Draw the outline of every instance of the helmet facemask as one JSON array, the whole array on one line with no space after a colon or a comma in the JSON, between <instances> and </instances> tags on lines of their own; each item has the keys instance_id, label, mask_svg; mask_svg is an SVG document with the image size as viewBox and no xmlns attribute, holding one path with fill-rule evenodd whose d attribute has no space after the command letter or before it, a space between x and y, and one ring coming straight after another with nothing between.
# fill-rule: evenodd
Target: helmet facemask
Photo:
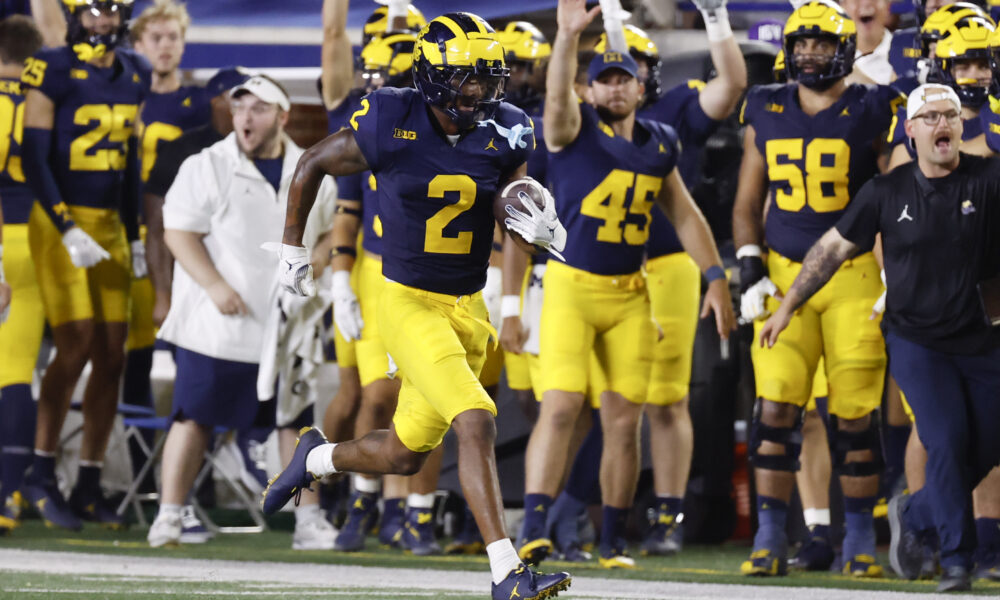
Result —
<instances>
[{"instance_id":1,"label":"helmet facemask","mask_svg":"<svg viewBox=\"0 0 1000 600\"><path fill-rule=\"evenodd\" d=\"M461 129L472 129L479 122L491 119L504 97L504 90L510 71L501 64L489 64L483 59L478 59L476 67L442 66L434 66L425 60L417 61L415 82L428 103L442 110ZM463 95L461 91L469 83L478 83L482 93L475 96ZM472 107L471 111L459 107Z\"/></svg>"}]
</instances>

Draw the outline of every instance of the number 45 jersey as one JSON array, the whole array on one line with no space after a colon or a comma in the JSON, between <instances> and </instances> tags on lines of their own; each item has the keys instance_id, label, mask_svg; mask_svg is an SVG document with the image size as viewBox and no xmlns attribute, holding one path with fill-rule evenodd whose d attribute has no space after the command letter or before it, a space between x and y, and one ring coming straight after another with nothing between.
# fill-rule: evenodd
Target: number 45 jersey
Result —
<instances>
[{"instance_id":1,"label":"number 45 jersey","mask_svg":"<svg viewBox=\"0 0 1000 600\"><path fill-rule=\"evenodd\" d=\"M535 144L531 120L519 109L507 103L501 103L493 119L463 133L453 145L440 129L428 105L416 89L382 88L367 95L349 121L358 145L377 181L376 191L382 224L383 275L392 281L427 291L452 295L472 294L484 288L494 232L493 202L501 180L525 163Z\"/></svg>"},{"instance_id":2,"label":"number 45 jersey","mask_svg":"<svg viewBox=\"0 0 1000 600\"><path fill-rule=\"evenodd\" d=\"M840 98L828 108L812 116L803 112L799 105L797 83L756 86L749 91L741 111L741 123L753 125L756 135L755 144L766 162L771 202L765 225L765 237L768 248L794 261L801 262L809 249L839 218L858 189L878 172L877 159L896 107L905 101L905 96L888 86L855 84L848 86Z\"/></svg>"},{"instance_id":3,"label":"number 45 jersey","mask_svg":"<svg viewBox=\"0 0 1000 600\"><path fill-rule=\"evenodd\" d=\"M21 80L24 87L37 89L55 104L50 163L63 200L67 205L109 209L119 209L129 139L133 134L138 110L149 86L148 64L132 51L117 49L113 67L101 68L79 61L71 48L61 47L53 49L44 49L26 61Z\"/></svg>"}]
</instances>

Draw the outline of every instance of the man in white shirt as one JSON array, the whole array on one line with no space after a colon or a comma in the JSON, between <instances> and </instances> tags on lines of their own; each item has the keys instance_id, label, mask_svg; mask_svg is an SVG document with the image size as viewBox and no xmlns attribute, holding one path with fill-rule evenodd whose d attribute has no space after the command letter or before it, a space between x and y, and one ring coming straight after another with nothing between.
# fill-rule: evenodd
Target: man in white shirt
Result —
<instances>
[{"instance_id":1,"label":"man in white shirt","mask_svg":"<svg viewBox=\"0 0 1000 600\"><path fill-rule=\"evenodd\" d=\"M158 336L175 345L177 370L171 426L163 452L161 508L149 532L148 541L154 547L179 544L181 528L180 510L193 485L213 428L245 429L253 423L258 408L257 379L266 322L277 303L276 255L261 248L264 243L281 238L289 186L297 162L303 151L283 132L291 103L286 92L274 81L258 74L230 91L234 133L185 161L166 197L163 212L165 242L176 259L171 305ZM315 496L305 493L296 514L295 549L330 549L336 533L322 516ZM282 455L291 454L297 428L313 423L311 404L278 430ZM319 191L324 205L332 205L336 193L329 178Z\"/></svg>"}]
</instances>

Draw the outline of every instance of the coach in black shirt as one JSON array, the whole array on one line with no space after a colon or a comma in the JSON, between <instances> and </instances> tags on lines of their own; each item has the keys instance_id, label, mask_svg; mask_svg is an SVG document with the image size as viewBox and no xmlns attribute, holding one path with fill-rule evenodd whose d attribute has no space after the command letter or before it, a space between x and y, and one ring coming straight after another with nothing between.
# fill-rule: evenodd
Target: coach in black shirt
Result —
<instances>
[{"instance_id":1,"label":"coach in black shirt","mask_svg":"<svg viewBox=\"0 0 1000 600\"><path fill-rule=\"evenodd\" d=\"M778 309L761 330L761 344L773 346L795 310L823 286L844 260L871 249L881 233L887 286L887 306L882 325L889 357L889 369L914 412L919 436L928 453L925 487L912 495L894 499L889 508L893 536L889 561L900 576L912 579L919 575L922 556L919 535L937 530L943 573L939 591L970 590L970 572L976 543L970 491L1000 460L1000 336L990 325L976 286L998 274L1000 230L1000 161L958 153L962 133L961 104L953 89L932 83L915 89L908 99L906 131L916 148L917 159L863 185L836 226L826 233L808 253L800 273Z\"/></svg>"}]
</instances>

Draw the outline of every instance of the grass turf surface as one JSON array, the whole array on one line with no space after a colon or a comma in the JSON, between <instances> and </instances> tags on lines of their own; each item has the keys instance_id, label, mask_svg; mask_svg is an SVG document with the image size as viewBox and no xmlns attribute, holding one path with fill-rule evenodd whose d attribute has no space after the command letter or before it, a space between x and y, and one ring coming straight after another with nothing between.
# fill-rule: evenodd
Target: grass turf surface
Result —
<instances>
[{"instance_id":1,"label":"grass turf surface","mask_svg":"<svg viewBox=\"0 0 1000 600\"><path fill-rule=\"evenodd\" d=\"M38 520L30 520L0 540L1 548L118 554L138 556L308 563L447 570L489 570L486 556L413 557L397 551L381 549L374 538L369 538L366 551L346 554L327 551L292 551L291 546L292 516L283 512L270 521L273 529L260 534L219 535L207 544L168 549L150 549L145 540L146 530L136 527L119 533L88 525L80 534L46 528ZM718 546L689 546L677 557L638 557L636 569L611 571L599 568L596 563L568 563L545 561L543 571L568 570L576 576L704 583L785 586L933 593L936 584L932 582L911 582L895 579L859 580L833 573L792 572L788 577L750 578L739 575L739 565L749 554L750 547L739 543ZM53 575L7 573L3 579L4 596L16 589L18 598L62 598L55 590L72 589L102 590L100 594L86 598L125 598L137 591L116 579L75 578ZM1000 596L1000 583L975 582L976 594ZM199 583L185 583L193 597L211 597L218 584L198 590ZM272 593L246 588L240 597L275 597ZM355 593L353 597L400 598L399 594L387 593L377 596ZM163 588L167 583L150 578L149 589ZM32 587L10 585L11 580L31 583L39 592L31 592ZM469 596L452 592L438 595L449 598L464 598ZM229 525L233 515L222 514L216 519ZM880 563L890 572L884 551L879 557ZM314 596L315 587L301 597ZM328 592L339 597L339 592Z\"/></svg>"}]
</instances>

